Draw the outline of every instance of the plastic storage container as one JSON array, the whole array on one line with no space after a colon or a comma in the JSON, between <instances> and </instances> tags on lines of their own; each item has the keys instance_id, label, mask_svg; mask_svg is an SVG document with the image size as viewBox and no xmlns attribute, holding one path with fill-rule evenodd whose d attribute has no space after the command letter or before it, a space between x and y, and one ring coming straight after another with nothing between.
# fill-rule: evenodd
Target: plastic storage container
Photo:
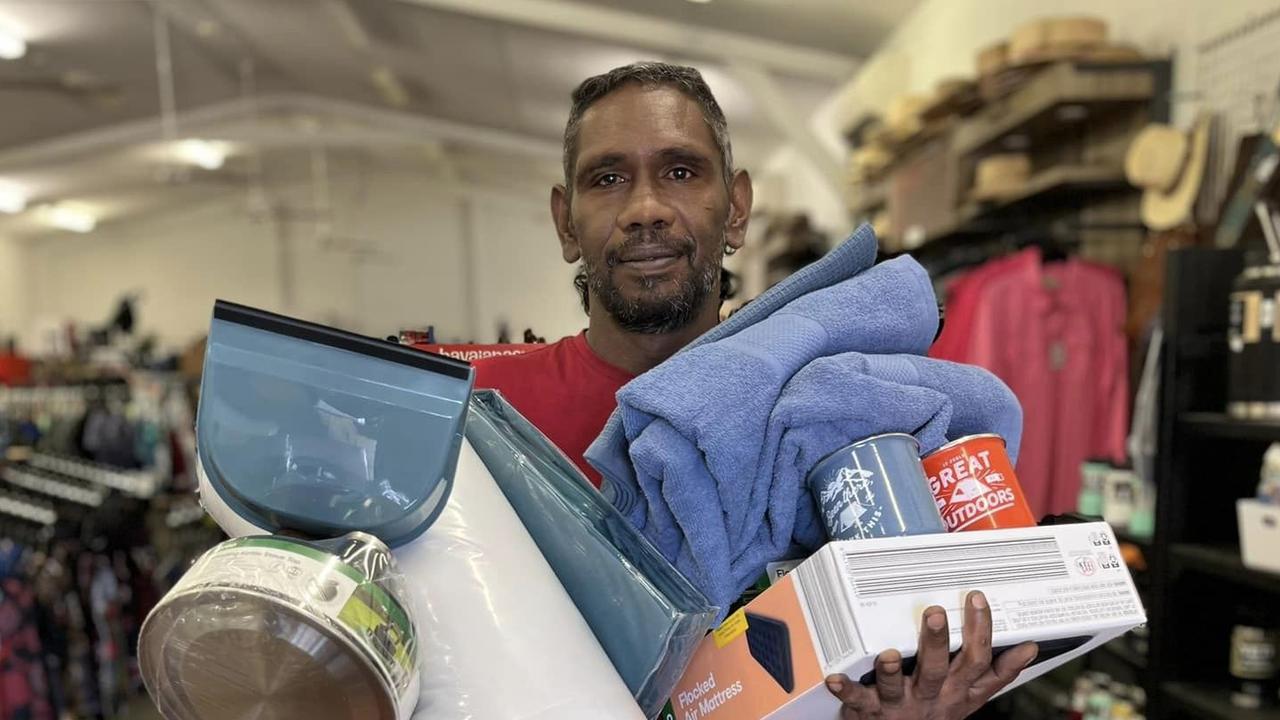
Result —
<instances>
[{"instance_id":1,"label":"plastic storage container","mask_svg":"<svg viewBox=\"0 0 1280 720\"><path fill-rule=\"evenodd\" d=\"M444 507L453 481L473 379L473 370L464 362L218 300L215 306L208 340L197 422L197 440L202 503L230 535L289 531L320 538L358 530L373 534L392 547L408 542L425 530Z\"/></svg>"}]
</instances>

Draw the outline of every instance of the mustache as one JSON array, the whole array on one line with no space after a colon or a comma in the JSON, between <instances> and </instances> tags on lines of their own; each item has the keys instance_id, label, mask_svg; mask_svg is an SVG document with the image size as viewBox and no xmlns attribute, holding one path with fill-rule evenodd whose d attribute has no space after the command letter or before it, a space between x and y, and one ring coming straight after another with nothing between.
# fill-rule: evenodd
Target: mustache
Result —
<instances>
[{"instance_id":1,"label":"mustache","mask_svg":"<svg viewBox=\"0 0 1280 720\"><path fill-rule=\"evenodd\" d=\"M621 258L629 251L639 247L660 247L685 257L692 261L696 252L697 244L694 238L690 235L677 235L668 231L650 228L628 232L621 244L605 251L604 258L607 267L612 268L621 263Z\"/></svg>"}]
</instances>

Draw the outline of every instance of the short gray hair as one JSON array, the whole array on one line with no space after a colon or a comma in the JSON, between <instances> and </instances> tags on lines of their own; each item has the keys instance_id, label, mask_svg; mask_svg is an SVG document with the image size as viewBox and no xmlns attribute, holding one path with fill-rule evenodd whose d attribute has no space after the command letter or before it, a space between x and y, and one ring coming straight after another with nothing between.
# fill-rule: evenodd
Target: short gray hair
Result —
<instances>
[{"instance_id":1,"label":"short gray hair","mask_svg":"<svg viewBox=\"0 0 1280 720\"><path fill-rule=\"evenodd\" d=\"M693 67L657 62L640 62L613 69L606 73L587 78L573 91L571 112L565 129L563 159L566 189L572 195L573 174L578 152L578 142L583 116L591 106L623 85L631 84L672 87L694 100L699 106L720 153L724 181L727 187L731 184L733 173L732 151L727 122L722 110L699 71Z\"/></svg>"}]
</instances>

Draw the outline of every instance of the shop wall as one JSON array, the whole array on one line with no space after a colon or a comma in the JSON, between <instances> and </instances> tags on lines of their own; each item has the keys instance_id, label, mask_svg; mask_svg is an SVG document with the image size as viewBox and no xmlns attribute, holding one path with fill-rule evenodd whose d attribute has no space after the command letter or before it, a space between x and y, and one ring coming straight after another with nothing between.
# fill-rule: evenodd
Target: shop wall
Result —
<instances>
[{"instance_id":1,"label":"shop wall","mask_svg":"<svg viewBox=\"0 0 1280 720\"><path fill-rule=\"evenodd\" d=\"M756 195L755 209L771 213L806 213L814 225L833 239L841 239L850 232L849 219L844 200L811 162L792 146L784 146L774 153L759 170L753 169Z\"/></svg>"},{"instance_id":2,"label":"shop wall","mask_svg":"<svg viewBox=\"0 0 1280 720\"><path fill-rule=\"evenodd\" d=\"M23 311L25 286L21 270L23 265L23 247L11 239L0 236L0 339L18 334L21 330Z\"/></svg>"},{"instance_id":3,"label":"shop wall","mask_svg":"<svg viewBox=\"0 0 1280 720\"><path fill-rule=\"evenodd\" d=\"M1240 24L1262 12L1277 7L1277 0L1232 0L1228 2L1194 0L1075 0L1068 5L1040 0L924 0L821 114L837 127L869 108L883 110L895 95L905 92L928 92L940 78L974 75L974 56L979 49L1006 36L1020 24L1038 17L1063 13L1095 15L1108 21L1113 39L1134 44L1149 54L1172 56L1175 60L1175 91L1195 88L1195 44ZM1175 121L1184 122L1196 112L1193 101L1175 104Z\"/></svg>"},{"instance_id":4,"label":"shop wall","mask_svg":"<svg viewBox=\"0 0 1280 720\"><path fill-rule=\"evenodd\" d=\"M544 204L520 194L460 193L414 177L389 175L335 186L331 232L320 233L310 220L281 221L249 216L240 192L216 201L128 221L104 223L97 232L85 236L53 235L29 240L20 266L30 281L25 291L24 343L37 350L40 328L67 319L90 324L105 322L117 298L126 292L139 292L141 331L156 334L167 348L177 348L204 333L214 298L225 298L375 335L387 335L402 327L435 324L441 339L494 341L497 322L505 317L517 332L529 325L549 339L576 332L584 324L571 288L572 268L562 263Z\"/></svg>"}]
</instances>

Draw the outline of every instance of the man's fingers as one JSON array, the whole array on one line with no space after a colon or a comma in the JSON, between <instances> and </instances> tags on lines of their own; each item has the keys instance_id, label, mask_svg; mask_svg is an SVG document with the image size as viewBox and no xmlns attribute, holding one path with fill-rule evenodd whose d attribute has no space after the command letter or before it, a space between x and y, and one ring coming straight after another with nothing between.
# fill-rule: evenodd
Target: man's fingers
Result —
<instances>
[{"instance_id":1,"label":"man's fingers","mask_svg":"<svg viewBox=\"0 0 1280 720\"><path fill-rule=\"evenodd\" d=\"M969 594L966 599L964 615L962 648L952 668L952 678L954 683L965 688L970 687L986 674L991 665L992 653L992 622L990 609L983 593L975 591Z\"/></svg>"},{"instance_id":2,"label":"man's fingers","mask_svg":"<svg viewBox=\"0 0 1280 720\"><path fill-rule=\"evenodd\" d=\"M1034 661L1038 653L1038 646L1032 642L1027 642L1005 651L993 662L990 670L971 686L969 695L984 702L1007 685L1015 680L1020 672Z\"/></svg>"},{"instance_id":3,"label":"man's fingers","mask_svg":"<svg viewBox=\"0 0 1280 720\"><path fill-rule=\"evenodd\" d=\"M916 696L923 699L932 699L938 696L947 677L950 662L949 653L949 633L946 612L942 607L933 606L926 609L924 613L918 650L916 669L913 678L913 691Z\"/></svg>"},{"instance_id":4,"label":"man's fingers","mask_svg":"<svg viewBox=\"0 0 1280 720\"><path fill-rule=\"evenodd\" d=\"M860 720L865 716L870 716L879 711L879 703L874 690L863 686L859 683L852 682L846 675L833 675L826 678L826 684L830 692L842 703L841 712L841 720Z\"/></svg>"},{"instance_id":5,"label":"man's fingers","mask_svg":"<svg viewBox=\"0 0 1280 720\"><path fill-rule=\"evenodd\" d=\"M905 693L905 680L902 671L902 656L897 650L888 650L883 652L877 657L875 666L876 678L876 689L881 706L893 706L899 704L903 701Z\"/></svg>"}]
</instances>

